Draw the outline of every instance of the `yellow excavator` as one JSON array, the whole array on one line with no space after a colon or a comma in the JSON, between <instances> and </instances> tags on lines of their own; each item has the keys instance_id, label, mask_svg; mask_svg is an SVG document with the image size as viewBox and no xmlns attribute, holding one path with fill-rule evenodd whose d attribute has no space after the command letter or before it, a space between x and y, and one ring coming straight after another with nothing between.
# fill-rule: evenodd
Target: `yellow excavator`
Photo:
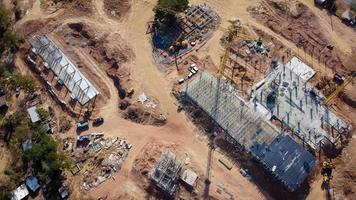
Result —
<instances>
[{"instance_id":1,"label":"yellow excavator","mask_svg":"<svg viewBox=\"0 0 356 200\"><path fill-rule=\"evenodd\" d=\"M332 172L335 167L334 166L331 161L331 160L329 161L324 161L322 165L322 168L321 172L323 176L323 184L329 184L331 179L332 179Z\"/></svg>"},{"instance_id":2,"label":"yellow excavator","mask_svg":"<svg viewBox=\"0 0 356 200\"><path fill-rule=\"evenodd\" d=\"M353 71L349 77L344 81L344 83L336 88L335 91L328 96L325 101L325 104L327 104L341 92L345 87L351 83L356 76L356 71Z\"/></svg>"}]
</instances>

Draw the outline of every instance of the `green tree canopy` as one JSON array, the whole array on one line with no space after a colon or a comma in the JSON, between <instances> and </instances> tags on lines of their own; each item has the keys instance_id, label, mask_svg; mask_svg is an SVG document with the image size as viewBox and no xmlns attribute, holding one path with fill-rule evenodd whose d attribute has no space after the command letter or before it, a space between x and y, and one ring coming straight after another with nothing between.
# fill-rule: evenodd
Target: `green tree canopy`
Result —
<instances>
[{"instance_id":1,"label":"green tree canopy","mask_svg":"<svg viewBox=\"0 0 356 200\"><path fill-rule=\"evenodd\" d=\"M18 37L16 33L10 31L6 31L3 36L3 42L4 48L16 48L16 49L18 48L20 43L19 44L19 40Z\"/></svg>"},{"instance_id":2,"label":"green tree canopy","mask_svg":"<svg viewBox=\"0 0 356 200\"><path fill-rule=\"evenodd\" d=\"M355 13L356 11L356 2L354 3L352 3L351 6L351 11L352 9Z\"/></svg>"},{"instance_id":3,"label":"green tree canopy","mask_svg":"<svg viewBox=\"0 0 356 200\"><path fill-rule=\"evenodd\" d=\"M174 19L176 13L182 12L187 9L189 4L188 0L159 0L158 3L155 8L155 18L160 20L164 19L169 20Z\"/></svg>"},{"instance_id":4,"label":"green tree canopy","mask_svg":"<svg viewBox=\"0 0 356 200\"><path fill-rule=\"evenodd\" d=\"M10 11L6 9L4 5L0 4L0 27L3 28L7 26L10 21L11 17L9 16L11 16L11 12Z\"/></svg>"}]
</instances>

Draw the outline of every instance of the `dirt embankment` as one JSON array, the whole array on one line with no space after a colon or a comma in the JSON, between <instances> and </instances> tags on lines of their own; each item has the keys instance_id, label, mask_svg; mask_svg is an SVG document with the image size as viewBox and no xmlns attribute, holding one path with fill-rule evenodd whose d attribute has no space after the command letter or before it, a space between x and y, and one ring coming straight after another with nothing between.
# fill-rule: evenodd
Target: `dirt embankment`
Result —
<instances>
[{"instance_id":1,"label":"dirt embankment","mask_svg":"<svg viewBox=\"0 0 356 200\"><path fill-rule=\"evenodd\" d=\"M333 161L336 167L335 172L333 175L334 176L331 182L331 187L334 188L335 192L335 199L356 199L356 162L354 158L355 157L356 149L356 142L355 135L351 140L347 147L343 150L342 154L340 157Z\"/></svg>"},{"instance_id":2,"label":"dirt embankment","mask_svg":"<svg viewBox=\"0 0 356 200\"><path fill-rule=\"evenodd\" d=\"M307 53L311 55L329 68L338 73L343 74L347 74L351 66L346 66L344 55L336 48L329 43L324 33L323 33L317 17L315 15L307 6L301 3L296 3L293 7L283 2L278 2L271 0L263 1L257 6L249 8L250 14L259 21L276 33L282 36L292 42L298 47L302 49Z\"/></svg>"},{"instance_id":3,"label":"dirt embankment","mask_svg":"<svg viewBox=\"0 0 356 200\"><path fill-rule=\"evenodd\" d=\"M104 5L105 11L106 11L108 16L112 16L114 18L118 19L125 15L130 10L131 6L131 0L104 0Z\"/></svg>"}]
</instances>

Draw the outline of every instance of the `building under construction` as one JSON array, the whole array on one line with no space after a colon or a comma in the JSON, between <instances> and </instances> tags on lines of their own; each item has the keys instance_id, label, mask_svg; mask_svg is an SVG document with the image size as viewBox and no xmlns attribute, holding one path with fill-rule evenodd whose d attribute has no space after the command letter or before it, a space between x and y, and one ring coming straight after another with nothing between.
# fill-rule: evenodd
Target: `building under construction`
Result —
<instances>
[{"instance_id":1,"label":"building under construction","mask_svg":"<svg viewBox=\"0 0 356 200\"><path fill-rule=\"evenodd\" d=\"M313 149L318 150L325 142L336 144L339 140L341 134L345 134L352 129L350 125L338 117L333 113L324 104L325 97L318 91L310 86L307 82L316 72L296 57L295 57L285 64L276 64L271 70L267 77L256 86L253 99L257 101L267 109L270 114L278 119L302 140Z\"/></svg>"},{"instance_id":2,"label":"building under construction","mask_svg":"<svg viewBox=\"0 0 356 200\"><path fill-rule=\"evenodd\" d=\"M177 159L175 154L169 151L163 152L160 158L157 162L153 170L150 172L149 177L153 184L166 194L171 197L174 196L175 192L177 188L181 170L182 168L182 163Z\"/></svg>"},{"instance_id":3,"label":"building under construction","mask_svg":"<svg viewBox=\"0 0 356 200\"><path fill-rule=\"evenodd\" d=\"M253 158L259 161L266 170L267 170L290 191L295 191L306 178L312 170L315 164L315 157L297 143L289 136L283 133L268 120L268 110L266 109L256 101L252 101L247 103L241 98L238 91L226 80L219 79L206 72L202 72L191 82L186 84L185 93L185 97L206 112L225 133L225 138L237 147L246 152L251 154Z\"/></svg>"},{"instance_id":4,"label":"building under construction","mask_svg":"<svg viewBox=\"0 0 356 200\"><path fill-rule=\"evenodd\" d=\"M57 46L50 38L44 35L45 36L34 36L30 41L31 46L31 50L33 54L40 57L42 61L43 69L52 71L54 75L58 85L64 85L69 93L72 101L77 101L82 106L86 105L93 100L93 105L99 93L93 85L89 81ZM29 57L28 58L33 64L37 64ZM51 84L47 80L48 87L52 88Z\"/></svg>"}]
</instances>

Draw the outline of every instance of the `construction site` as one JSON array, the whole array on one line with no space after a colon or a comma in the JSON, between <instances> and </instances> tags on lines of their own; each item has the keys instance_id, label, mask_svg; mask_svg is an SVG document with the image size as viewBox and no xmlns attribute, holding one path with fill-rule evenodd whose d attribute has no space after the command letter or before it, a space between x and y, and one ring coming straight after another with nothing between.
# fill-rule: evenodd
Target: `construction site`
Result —
<instances>
[{"instance_id":1,"label":"construction site","mask_svg":"<svg viewBox=\"0 0 356 200\"><path fill-rule=\"evenodd\" d=\"M16 46L0 47L0 95L1 99L0 132L4 139L0 143L0 198L9 199L242 199L356 199L355 139L356 115L356 37L355 28L356 20L355 1L271 0L147 0L104 0L40 1L0 0L0 29L4 28L2 13L9 14L9 29L0 34L0 41L8 46L6 40L14 41L9 31L13 31L18 39Z\"/></svg>"}]
</instances>

